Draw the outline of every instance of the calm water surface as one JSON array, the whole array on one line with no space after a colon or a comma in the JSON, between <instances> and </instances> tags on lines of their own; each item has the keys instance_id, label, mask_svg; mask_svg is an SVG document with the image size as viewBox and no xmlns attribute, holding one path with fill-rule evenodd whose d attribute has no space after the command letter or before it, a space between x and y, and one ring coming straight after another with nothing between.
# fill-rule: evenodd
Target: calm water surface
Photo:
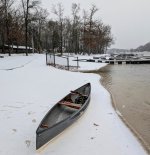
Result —
<instances>
[{"instance_id":1,"label":"calm water surface","mask_svg":"<svg viewBox=\"0 0 150 155\"><path fill-rule=\"evenodd\" d=\"M150 65L145 65L141 64L139 65L109 65L104 68L100 71L100 75L105 78L103 78L102 83L111 93L113 98L113 102L115 103L117 108L123 116L128 122L138 133L144 140L147 144L150 149Z\"/></svg>"}]
</instances>

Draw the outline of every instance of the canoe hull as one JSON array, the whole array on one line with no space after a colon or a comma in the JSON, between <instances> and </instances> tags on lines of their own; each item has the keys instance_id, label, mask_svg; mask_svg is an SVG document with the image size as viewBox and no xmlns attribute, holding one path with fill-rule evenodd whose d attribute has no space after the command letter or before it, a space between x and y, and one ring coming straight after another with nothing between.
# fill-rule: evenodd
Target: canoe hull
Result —
<instances>
[{"instance_id":1,"label":"canoe hull","mask_svg":"<svg viewBox=\"0 0 150 155\"><path fill-rule=\"evenodd\" d=\"M84 113L88 106L90 101L90 97L91 87L89 83L87 84L90 88L89 93L87 98L83 106L78 110L77 110L70 115L70 116L59 122L55 124L51 127L47 129L44 130L40 128L40 127L42 123L44 119L45 120L46 116L47 118L48 116L53 110L54 108L55 110L58 105L58 103L52 108L44 118L40 124L36 132L36 149L38 149L43 146L43 145L47 143L56 136L62 132L68 127L72 124L78 119L79 119L82 114Z\"/></svg>"}]
</instances>

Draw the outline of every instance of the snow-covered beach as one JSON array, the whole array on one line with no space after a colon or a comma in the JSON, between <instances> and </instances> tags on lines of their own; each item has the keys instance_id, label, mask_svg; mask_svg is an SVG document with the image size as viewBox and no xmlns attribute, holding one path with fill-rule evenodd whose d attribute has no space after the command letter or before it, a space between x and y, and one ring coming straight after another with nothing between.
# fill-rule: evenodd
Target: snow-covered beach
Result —
<instances>
[{"instance_id":1,"label":"snow-covered beach","mask_svg":"<svg viewBox=\"0 0 150 155\"><path fill-rule=\"evenodd\" d=\"M109 93L100 85L100 77L94 74L75 72L71 72L54 68L55 67L46 66L45 59L45 55L34 54L36 55L24 56L18 56L6 57L0 60L0 119L1 129L0 140L0 155L31 155L38 154L47 155L51 154L56 155L78 155L92 155L90 154L98 155L102 154L103 155L145 155L147 154L136 138L120 119L112 107ZM42 119L52 106L64 96L70 92L70 90L73 90L88 82L90 82L92 86L91 100L88 109L82 117L70 127L52 141L44 149L39 152L37 152L35 148L36 138L36 129ZM98 69L104 66L105 64L86 62L80 62L81 70L91 70Z\"/></svg>"}]
</instances>

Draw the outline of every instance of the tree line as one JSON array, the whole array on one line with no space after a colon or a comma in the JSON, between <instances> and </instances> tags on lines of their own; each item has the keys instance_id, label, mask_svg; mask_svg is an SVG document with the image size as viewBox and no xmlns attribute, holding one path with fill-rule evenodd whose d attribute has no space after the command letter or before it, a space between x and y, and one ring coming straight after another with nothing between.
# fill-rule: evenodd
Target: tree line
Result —
<instances>
[{"instance_id":1,"label":"tree line","mask_svg":"<svg viewBox=\"0 0 150 155\"><path fill-rule=\"evenodd\" d=\"M45 50L51 52L57 52L61 53L61 54L65 52L78 54L81 53L85 54L98 53L103 53L113 42L113 38L111 32L111 28L109 25L105 25L102 21L94 18L94 16L99 9L93 4L88 11L80 9L80 4L73 3L71 10L71 16L67 18L64 14L64 6L60 3L52 6L51 14L45 9L40 6L40 0L20 0L19 3L14 0L0 0L0 42L1 52L4 53L8 52L9 54L13 53L13 46L25 46L26 55L28 55L29 48L27 47L32 47L33 53L35 49L39 53ZM50 17L55 15L56 19L50 18Z\"/></svg>"}]
</instances>

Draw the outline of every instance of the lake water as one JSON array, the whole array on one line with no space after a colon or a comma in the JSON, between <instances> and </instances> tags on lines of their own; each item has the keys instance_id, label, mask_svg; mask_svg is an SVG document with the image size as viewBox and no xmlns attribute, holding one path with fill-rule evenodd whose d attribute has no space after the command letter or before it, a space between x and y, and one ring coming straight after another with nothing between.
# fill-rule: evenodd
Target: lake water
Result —
<instances>
[{"instance_id":1,"label":"lake water","mask_svg":"<svg viewBox=\"0 0 150 155\"><path fill-rule=\"evenodd\" d=\"M127 121L143 140L149 149L150 149L150 65L142 65L144 64L137 65L139 64L135 65L131 64L133 65L109 65L103 68L99 73L103 78L102 83L106 88L112 95L113 101L116 106L117 109L125 119Z\"/></svg>"}]
</instances>

